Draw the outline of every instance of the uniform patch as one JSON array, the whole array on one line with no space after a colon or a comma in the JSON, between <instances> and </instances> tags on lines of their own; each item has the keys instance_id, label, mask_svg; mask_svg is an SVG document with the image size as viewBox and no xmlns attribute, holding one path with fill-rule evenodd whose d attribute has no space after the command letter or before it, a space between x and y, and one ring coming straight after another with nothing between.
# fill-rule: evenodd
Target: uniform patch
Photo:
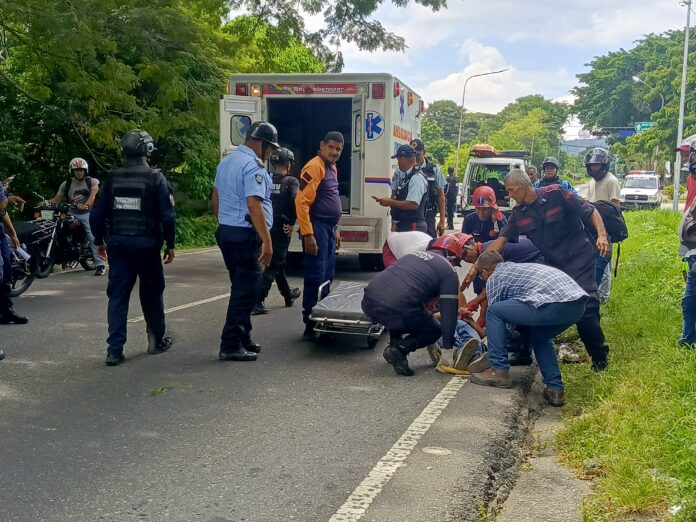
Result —
<instances>
[{"instance_id":1,"label":"uniform patch","mask_svg":"<svg viewBox=\"0 0 696 522\"><path fill-rule=\"evenodd\" d=\"M546 217L551 217L561 212L562 208L560 206L556 206L558 207L555 207L546 212Z\"/></svg>"},{"instance_id":2,"label":"uniform patch","mask_svg":"<svg viewBox=\"0 0 696 522\"><path fill-rule=\"evenodd\" d=\"M170 202L173 208L174 206L175 208L175 200L173 194L170 193L169 198Z\"/></svg>"},{"instance_id":3,"label":"uniform patch","mask_svg":"<svg viewBox=\"0 0 696 522\"><path fill-rule=\"evenodd\" d=\"M263 181L263 175L259 174L258 173L255 177L256 182L259 184L261 184Z\"/></svg>"},{"instance_id":4,"label":"uniform patch","mask_svg":"<svg viewBox=\"0 0 696 522\"><path fill-rule=\"evenodd\" d=\"M131 197L114 197L114 204L113 208L117 210L134 210L141 211L141 198Z\"/></svg>"}]
</instances>

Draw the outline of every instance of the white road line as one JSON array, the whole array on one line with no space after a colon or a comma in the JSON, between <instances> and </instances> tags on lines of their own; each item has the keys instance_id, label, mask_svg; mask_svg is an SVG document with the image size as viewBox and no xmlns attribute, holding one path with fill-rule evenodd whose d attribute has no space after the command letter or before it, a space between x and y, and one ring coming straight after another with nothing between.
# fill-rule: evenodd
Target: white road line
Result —
<instances>
[{"instance_id":1,"label":"white road line","mask_svg":"<svg viewBox=\"0 0 696 522\"><path fill-rule=\"evenodd\" d=\"M423 410L391 448L377 463L365 479L361 482L344 503L332 517L329 522L356 522L362 518L371 504L405 461L422 437L429 429L468 380L460 377L453 377Z\"/></svg>"},{"instance_id":2,"label":"white road line","mask_svg":"<svg viewBox=\"0 0 696 522\"><path fill-rule=\"evenodd\" d=\"M171 308L165 310L165 314L205 304L227 298L230 296L230 293L226 293L220 295L205 299L194 302L181 305ZM139 316L128 320L128 323L135 323L140 322L144 320L144 316Z\"/></svg>"}]
</instances>

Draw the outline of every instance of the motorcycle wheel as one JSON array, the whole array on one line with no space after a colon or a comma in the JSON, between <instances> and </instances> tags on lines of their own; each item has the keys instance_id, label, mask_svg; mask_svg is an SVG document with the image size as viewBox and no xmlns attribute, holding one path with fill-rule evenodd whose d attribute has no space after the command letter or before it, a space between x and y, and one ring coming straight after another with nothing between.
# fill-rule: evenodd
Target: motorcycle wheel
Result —
<instances>
[{"instance_id":1,"label":"motorcycle wheel","mask_svg":"<svg viewBox=\"0 0 696 522\"><path fill-rule=\"evenodd\" d=\"M83 254L79 261L84 270L91 271L95 270L96 267L91 250L87 242L83 248Z\"/></svg>"},{"instance_id":2,"label":"motorcycle wheel","mask_svg":"<svg viewBox=\"0 0 696 522\"><path fill-rule=\"evenodd\" d=\"M42 254L39 255L39 259L36 274L36 278L42 279L48 277L52 272L56 261L54 256L47 258Z\"/></svg>"},{"instance_id":3,"label":"motorcycle wheel","mask_svg":"<svg viewBox=\"0 0 696 522\"><path fill-rule=\"evenodd\" d=\"M13 280L10 295L12 297L17 297L26 291L31 285L37 274L38 262L38 250L29 248L27 249L31 256L31 258L27 261L20 258L17 261L13 262Z\"/></svg>"}]
</instances>

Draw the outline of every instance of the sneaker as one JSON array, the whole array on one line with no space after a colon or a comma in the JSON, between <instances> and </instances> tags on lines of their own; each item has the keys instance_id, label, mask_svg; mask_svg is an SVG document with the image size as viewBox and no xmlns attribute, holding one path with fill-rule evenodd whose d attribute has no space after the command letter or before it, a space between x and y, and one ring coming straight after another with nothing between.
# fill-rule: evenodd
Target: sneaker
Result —
<instances>
[{"instance_id":1,"label":"sneaker","mask_svg":"<svg viewBox=\"0 0 696 522\"><path fill-rule=\"evenodd\" d=\"M258 303L253 306L251 311L251 315L262 315L267 314L271 311L266 307L265 306L263 302L262 303Z\"/></svg>"},{"instance_id":2,"label":"sneaker","mask_svg":"<svg viewBox=\"0 0 696 522\"><path fill-rule=\"evenodd\" d=\"M503 388L511 388L512 384L509 375L509 371L503 371L492 368L488 368L480 373L472 373L469 378L470 382L475 384Z\"/></svg>"},{"instance_id":3,"label":"sneaker","mask_svg":"<svg viewBox=\"0 0 696 522\"><path fill-rule=\"evenodd\" d=\"M103 276L105 273L106 269L104 265L103 265L96 267L94 275L97 276Z\"/></svg>"},{"instance_id":4,"label":"sneaker","mask_svg":"<svg viewBox=\"0 0 696 522\"><path fill-rule=\"evenodd\" d=\"M261 352L262 348L263 347L259 344L252 341L251 341L247 344L243 344L243 348L249 352L252 352L257 354Z\"/></svg>"},{"instance_id":5,"label":"sneaker","mask_svg":"<svg viewBox=\"0 0 696 522\"><path fill-rule=\"evenodd\" d=\"M148 346L147 353L150 354L158 354L163 353L167 351L172 347L173 343L173 339L170 337L163 337L162 341L155 345Z\"/></svg>"},{"instance_id":6,"label":"sneaker","mask_svg":"<svg viewBox=\"0 0 696 522\"><path fill-rule=\"evenodd\" d=\"M288 307L292 307L294 303L294 301L298 299L301 295L301 292L299 288L292 288L290 291L290 295L285 297L285 306Z\"/></svg>"},{"instance_id":7,"label":"sneaker","mask_svg":"<svg viewBox=\"0 0 696 522\"><path fill-rule=\"evenodd\" d=\"M104 363L108 366L115 366L119 365L125 361L125 357L122 353L117 355L116 355L109 352L107 353L107 357Z\"/></svg>"},{"instance_id":8,"label":"sneaker","mask_svg":"<svg viewBox=\"0 0 696 522\"><path fill-rule=\"evenodd\" d=\"M473 359L468 365L467 370L471 373L479 373L491 367L491 364L486 351Z\"/></svg>"},{"instance_id":9,"label":"sneaker","mask_svg":"<svg viewBox=\"0 0 696 522\"><path fill-rule=\"evenodd\" d=\"M398 375L407 376L413 376L414 374L413 370L409 366L407 356L397 345L390 344L384 349L383 356L386 361L393 366L394 370Z\"/></svg>"},{"instance_id":10,"label":"sneaker","mask_svg":"<svg viewBox=\"0 0 696 522\"><path fill-rule=\"evenodd\" d=\"M468 366L477 350L480 343L475 339L471 338L464 343L461 348L455 351L454 358L454 368L460 371L466 371L468 375Z\"/></svg>"}]
</instances>

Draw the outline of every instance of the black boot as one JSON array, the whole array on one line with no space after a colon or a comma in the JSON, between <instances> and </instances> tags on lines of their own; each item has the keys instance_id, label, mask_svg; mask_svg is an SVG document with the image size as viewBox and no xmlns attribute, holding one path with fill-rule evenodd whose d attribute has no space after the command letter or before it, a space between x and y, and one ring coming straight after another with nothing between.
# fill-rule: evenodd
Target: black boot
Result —
<instances>
[{"instance_id":1,"label":"black boot","mask_svg":"<svg viewBox=\"0 0 696 522\"><path fill-rule=\"evenodd\" d=\"M147 354L159 354L168 351L172 347L173 343L173 339L170 337L163 337L161 342L149 346L147 350Z\"/></svg>"},{"instance_id":2,"label":"black boot","mask_svg":"<svg viewBox=\"0 0 696 522\"><path fill-rule=\"evenodd\" d=\"M412 376L415 374L408 364L407 353L398 345L390 344L384 349L383 356L386 361L393 366L394 370L398 375L407 376Z\"/></svg>"},{"instance_id":3,"label":"black boot","mask_svg":"<svg viewBox=\"0 0 696 522\"><path fill-rule=\"evenodd\" d=\"M301 292L299 288L291 288L289 294L284 296L285 302L285 306L288 307L292 307L294 303L294 301L300 297L301 296Z\"/></svg>"},{"instance_id":4,"label":"black boot","mask_svg":"<svg viewBox=\"0 0 696 522\"><path fill-rule=\"evenodd\" d=\"M271 311L265 306L264 302L255 303L251 311L251 315L264 315L269 313Z\"/></svg>"},{"instance_id":5,"label":"black boot","mask_svg":"<svg viewBox=\"0 0 696 522\"><path fill-rule=\"evenodd\" d=\"M0 324L24 324L28 323L28 318L23 316L18 315L14 310L12 304L8 303L0 308Z\"/></svg>"},{"instance_id":6,"label":"black boot","mask_svg":"<svg viewBox=\"0 0 696 522\"><path fill-rule=\"evenodd\" d=\"M313 321L308 321L305 325L305 329L302 337L303 341L317 341L317 334L315 328L316 323Z\"/></svg>"}]
</instances>

